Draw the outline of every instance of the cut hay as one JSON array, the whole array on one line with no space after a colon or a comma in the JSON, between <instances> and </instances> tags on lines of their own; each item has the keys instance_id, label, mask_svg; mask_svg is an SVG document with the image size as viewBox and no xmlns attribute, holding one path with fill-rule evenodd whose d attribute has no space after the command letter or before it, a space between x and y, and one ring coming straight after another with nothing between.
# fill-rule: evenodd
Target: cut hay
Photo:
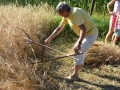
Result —
<instances>
[{"instance_id":1,"label":"cut hay","mask_svg":"<svg viewBox=\"0 0 120 90\"><path fill-rule=\"evenodd\" d=\"M116 63L120 63L120 55L119 57L120 53L120 49L119 46L114 46L111 44L106 44L101 42L97 42L91 47L92 48L88 51L87 56L85 60L85 63L88 64L92 64L107 63L111 64Z\"/></svg>"},{"instance_id":2,"label":"cut hay","mask_svg":"<svg viewBox=\"0 0 120 90\"><path fill-rule=\"evenodd\" d=\"M46 35L45 33L47 32L47 34L50 27L50 23L53 18L52 18L54 10L50 6L48 11L48 5L34 7L29 5L24 7L18 7L15 5L5 5L7 6L1 5L0 8L0 19L1 17L0 24L0 90L36 90L36 88L40 90L42 90L41 88L45 87L44 86L39 76L38 78L35 72L37 67L37 65L33 67L30 64L29 66L29 62L28 58L32 60L36 59L36 56L33 54L35 53L39 53L41 49L42 48L35 45L30 45L26 43L28 41L24 38L27 38L25 34L20 30L16 28L12 28L15 27L17 27L22 29L26 31L31 37L33 39L36 41L38 41L42 42L42 38L43 40Z\"/></svg>"}]
</instances>

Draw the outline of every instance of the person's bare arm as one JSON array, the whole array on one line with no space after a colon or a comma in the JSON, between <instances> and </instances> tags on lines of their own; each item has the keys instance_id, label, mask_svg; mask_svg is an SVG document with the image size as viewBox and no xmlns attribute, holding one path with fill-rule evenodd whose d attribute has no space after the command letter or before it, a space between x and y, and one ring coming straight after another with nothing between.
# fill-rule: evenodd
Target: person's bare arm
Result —
<instances>
[{"instance_id":1,"label":"person's bare arm","mask_svg":"<svg viewBox=\"0 0 120 90\"><path fill-rule=\"evenodd\" d=\"M45 44L47 44L55 37L62 31L64 27L63 27L59 25L53 32L45 41Z\"/></svg>"},{"instance_id":2,"label":"person's bare arm","mask_svg":"<svg viewBox=\"0 0 120 90\"><path fill-rule=\"evenodd\" d=\"M117 0L111 0L107 5L108 12L111 14L113 14L113 11L111 11L111 7L115 2Z\"/></svg>"},{"instance_id":3,"label":"person's bare arm","mask_svg":"<svg viewBox=\"0 0 120 90\"><path fill-rule=\"evenodd\" d=\"M79 40L79 43L83 43L82 42L85 36L86 30L86 28L84 24L83 24L79 26L81 29Z\"/></svg>"},{"instance_id":4,"label":"person's bare arm","mask_svg":"<svg viewBox=\"0 0 120 90\"><path fill-rule=\"evenodd\" d=\"M74 48L74 50L77 54L78 52L81 48L81 45L83 40L85 36L86 30L86 28L84 24L82 24L79 26L80 28L81 29L79 38Z\"/></svg>"}]
</instances>

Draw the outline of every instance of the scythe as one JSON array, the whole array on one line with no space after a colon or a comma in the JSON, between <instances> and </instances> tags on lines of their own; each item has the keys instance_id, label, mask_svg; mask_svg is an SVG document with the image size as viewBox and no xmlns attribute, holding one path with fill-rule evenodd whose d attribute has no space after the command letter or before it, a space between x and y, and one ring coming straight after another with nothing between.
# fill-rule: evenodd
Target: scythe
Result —
<instances>
[{"instance_id":1,"label":"scythe","mask_svg":"<svg viewBox=\"0 0 120 90\"><path fill-rule=\"evenodd\" d=\"M17 27L12 27L18 29L19 29L28 37L24 39L26 39L30 42L28 43L32 43L37 44L43 47L42 52L42 56L40 61L30 63L33 64L40 63L49 61L63 58L67 57L77 60L79 59L72 57L73 56L82 54L83 52L76 53L72 54L66 55L65 54L61 52L46 45L45 45L33 40L27 33L26 31L21 28ZM44 54L45 48L47 48L56 52L60 53L61 54L65 56L62 56L54 58L46 59L44 61Z\"/></svg>"}]
</instances>

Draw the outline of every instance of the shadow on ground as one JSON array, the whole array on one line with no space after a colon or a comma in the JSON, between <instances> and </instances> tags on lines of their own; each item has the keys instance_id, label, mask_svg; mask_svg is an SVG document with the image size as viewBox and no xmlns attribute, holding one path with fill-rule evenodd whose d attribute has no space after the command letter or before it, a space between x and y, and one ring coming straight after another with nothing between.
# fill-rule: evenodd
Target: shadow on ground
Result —
<instances>
[{"instance_id":1,"label":"shadow on ground","mask_svg":"<svg viewBox=\"0 0 120 90\"><path fill-rule=\"evenodd\" d=\"M59 80L62 81L64 81L65 84L65 86L72 89L73 90L94 90L89 88L88 89L88 85L95 86L96 88L100 88L100 90L120 90L120 87L115 86L111 85L106 85L98 84L91 82L81 79L79 81L67 82L66 81L65 82L63 77L62 77L56 76L51 77ZM111 77L106 75L105 76L99 75L98 76L102 78L106 78L111 80L115 80L119 82L120 82L120 79L115 77ZM83 85L83 83L84 83L84 84Z\"/></svg>"}]
</instances>

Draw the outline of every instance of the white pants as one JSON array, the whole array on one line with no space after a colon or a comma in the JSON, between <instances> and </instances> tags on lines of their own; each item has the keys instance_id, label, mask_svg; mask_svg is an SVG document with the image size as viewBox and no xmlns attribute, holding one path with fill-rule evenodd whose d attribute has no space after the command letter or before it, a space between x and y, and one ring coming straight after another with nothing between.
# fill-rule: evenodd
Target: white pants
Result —
<instances>
[{"instance_id":1,"label":"white pants","mask_svg":"<svg viewBox=\"0 0 120 90\"><path fill-rule=\"evenodd\" d=\"M97 33L92 36L86 36L83 40L81 46L81 50L79 50L79 52L82 51L84 53L79 55L73 56L78 59L76 60L75 58L74 63L76 65L83 65L84 63L84 59L85 61L86 54L90 48L94 43L96 40L98 36L98 33ZM77 43L76 42L76 44L77 44Z\"/></svg>"}]
</instances>

